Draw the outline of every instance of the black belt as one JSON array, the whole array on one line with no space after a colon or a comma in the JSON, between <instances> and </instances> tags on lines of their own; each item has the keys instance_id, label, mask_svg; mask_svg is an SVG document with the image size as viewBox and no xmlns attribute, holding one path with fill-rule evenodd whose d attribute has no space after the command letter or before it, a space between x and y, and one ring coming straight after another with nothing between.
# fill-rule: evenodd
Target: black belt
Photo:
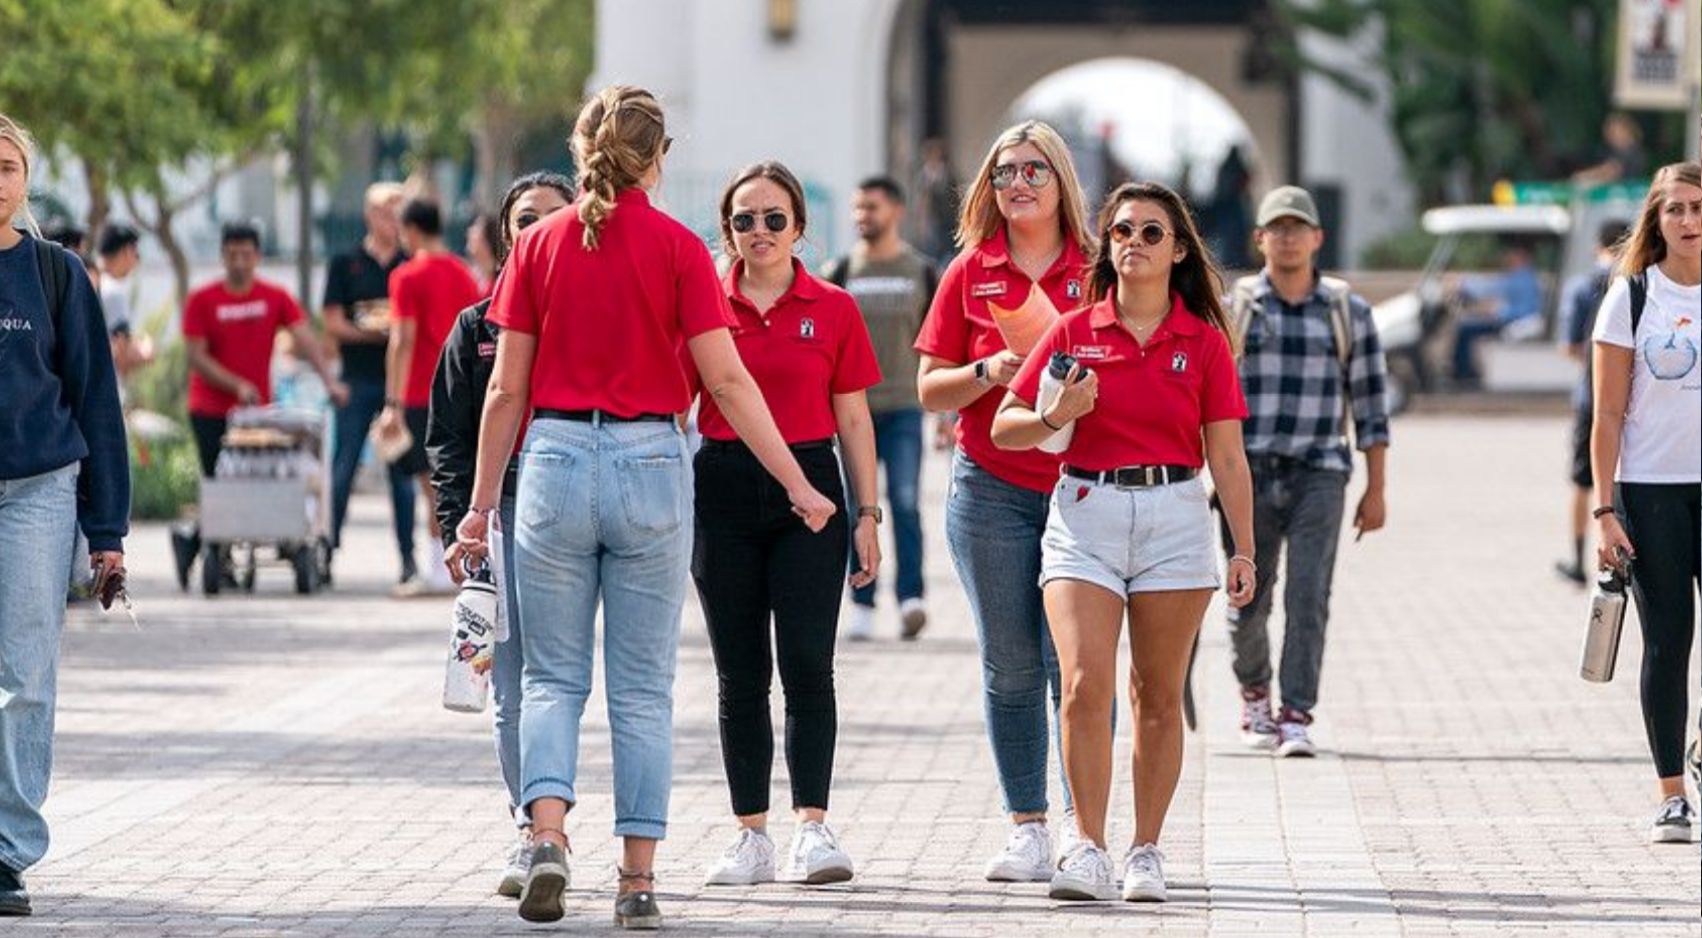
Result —
<instances>
[{"instance_id":1,"label":"black belt","mask_svg":"<svg viewBox=\"0 0 1702 938\"><path fill-rule=\"evenodd\" d=\"M640 414L632 416L624 416L606 411L596 410L563 410L547 408L536 408L533 412L534 419L564 420L587 423L627 423L650 422L672 422L677 418L671 414Z\"/></svg>"},{"instance_id":2,"label":"black belt","mask_svg":"<svg viewBox=\"0 0 1702 938\"><path fill-rule=\"evenodd\" d=\"M822 439L788 444L789 450L795 454L827 450L831 451L834 447L833 439ZM716 448L727 447L748 450L746 444L740 440L722 440L710 438L705 438L702 445L706 448Z\"/></svg>"},{"instance_id":3,"label":"black belt","mask_svg":"<svg viewBox=\"0 0 1702 938\"><path fill-rule=\"evenodd\" d=\"M1127 466L1105 471L1093 471L1065 465L1061 471L1069 477L1124 487L1146 487L1169 484L1190 480L1198 475L1199 470L1193 467L1171 465Z\"/></svg>"}]
</instances>

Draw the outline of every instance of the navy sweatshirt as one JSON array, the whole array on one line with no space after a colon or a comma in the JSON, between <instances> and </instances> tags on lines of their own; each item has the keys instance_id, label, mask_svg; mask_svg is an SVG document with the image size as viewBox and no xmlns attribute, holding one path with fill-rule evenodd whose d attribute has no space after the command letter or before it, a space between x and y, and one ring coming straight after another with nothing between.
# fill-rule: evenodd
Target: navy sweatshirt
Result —
<instances>
[{"instance_id":1,"label":"navy sweatshirt","mask_svg":"<svg viewBox=\"0 0 1702 938\"><path fill-rule=\"evenodd\" d=\"M0 252L0 480L28 478L79 463L78 518L92 551L120 550L128 528L130 493L126 434L103 313L81 261L61 248L70 274L57 323L50 316L33 238L26 234L17 246Z\"/></svg>"}]
</instances>

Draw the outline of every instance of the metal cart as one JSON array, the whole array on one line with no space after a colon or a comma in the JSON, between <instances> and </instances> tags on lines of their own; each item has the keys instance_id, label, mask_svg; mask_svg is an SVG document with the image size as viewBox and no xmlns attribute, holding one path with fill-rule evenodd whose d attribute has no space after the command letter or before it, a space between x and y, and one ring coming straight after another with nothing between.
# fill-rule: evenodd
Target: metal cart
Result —
<instances>
[{"instance_id":1,"label":"metal cart","mask_svg":"<svg viewBox=\"0 0 1702 938\"><path fill-rule=\"evenodd\" d=\"M231 413L214 477L201 480L199 504L203 593L214 596L228 583L251 593L263 554L269 552L266 562L286 563L293 569L296 593L310 594L329 584L331 488L328 415L310 411L275 408L241 408Z\"/></svg>"}]
</instances>

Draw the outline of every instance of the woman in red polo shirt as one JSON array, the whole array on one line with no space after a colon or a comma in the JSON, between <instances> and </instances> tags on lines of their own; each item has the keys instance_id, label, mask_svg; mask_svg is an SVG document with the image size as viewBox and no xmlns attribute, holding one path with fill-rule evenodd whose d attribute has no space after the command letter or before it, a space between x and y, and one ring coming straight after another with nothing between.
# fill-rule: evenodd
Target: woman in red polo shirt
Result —
<instances>
[{"instance_id":1,"label":"woman in red polo shirt","mask_svg":"<svg viewBox=\"0 0 1702 938\"><path fill-rule=\"evenodd\" d=\"M1162 185L1125 183L1110 195L1100 213L1101 243L1089 278L1089 307L1062 316L1023 365L993 425L993 440L1002 448L1028 450L1074 421L1061 475L1053 484L1040 579L1064 677L1061 745L1083 839L1061 859L1050 888L1053 899L1115 898L1118 889L1105 845L1107 802L1111 786L1114 733L1106 731L1118 688L1116 661L1123 620L1129 621L1135 764L1135 838L1123 861L1122 896L1128 901L1162 901L1167 895L1157 840L1178 780L1183 756L1182 692L1193 641L1219 578L1214 530L1200 468L1209 463L1235 545L1228 569L1230 603L1238 608L1251 599L1254 583L1251 484L1242 444L1242 421L1246 416L1215 267L1181 198ZM1058 400L1036 411L1041 375L1054 353L1070 354L1078 363Z\"/></svg>"},{"instance_id":2,"label":"woman in red polo shirt","mask_svg":"<svg viewBox=\"0 0 1702 938\"><path fill-rule=\"evenodd\" d=\"M989 434L1001 397L1049 318L1081 304L1092 241L1084 198L1065 142L1047 124L1031 121L1008 129L995 140L967 193L957 236L962 252L945 271L915 346L920 353L919 396L929 411L961 411L946 522L947 542L979 630L987 726L1012 831L1005 848L987 864L983 874L992 881L1047 881L1052 873L1052 843L1047 831L1048 683L1055 712L1058 700L1058 672L1038 583L1048 495L1059 474L1057 458L1037 451L1007 452L994 447ZM1075 825L1063 824L1066 842ZM1065 786L1066 814L1072 802Z\"/></svg>"},{"instance_id":3,"label":"woman in red polo shirt","mask_svg":"<svg viewBox=\"0 0 1702 938\"><path fill-rule=\"evenodd\" d=\"M775 735L770 721L770 685L776 659L785 695L785 753L797 826L785 863L784 879L812 884L838 883L853 877L852 863L825 822L834 758L837 721L833 675L835 636L847 562L846 520L838 513L820 538L808 531L790 511L783 490L762 468L714 400L706 399L698 417L704 443L695 460L696 528L692 570L702 603L719 677L719 716L723 759L739 833L706 875L708 885L748 885L776 880L775 848L766 831ZM860 505L873 506L876 494L875 440L864 390L882 380L865 323L851 294L811 276L791 250L806 228L805 195L796 177L780 163L764 162L745 168L727 186L720 201L723 242L735 259L723 283L735 317L734 338L741 357L767 398L781 432L811 482L844 511L843 491L832 437L838 436ZM852 585L871 582L879 561L878 508L864 507L856 520L855 541L859 563Z\"/></svg>"},{"instance_id":4,"label":"woman in red polo shirt","mask_svg":"<svg viewBox=\"0 0 1702 938\"><path fill-rule=\"evenodd\" d=\"M481 424L478 461L469 511L457 530L469 553L482 554L521 416L533 412L521 455L514 561L526 638L521 727L522 801L533 821L536 846L518 910L526 921L558 921L568 880L564 815L575 803L580 720L591 688L598 606L602 605L606 694L613 745L616 834L624 838L615 918L625 928L656 928L660 923L651 874L657 841L665 835L671 782L672 694L681 606L689 567L691 470L676 416L688 408L691 386L679 356L687 349L705 388L761 464L779 480L789 506L815 532L825 528L835 505L813 487L782 439L729 334L731 315L707 249L698 236L651 205L646 192L657 185L669 140L659 104L642 89L615 85L596 94L580 112L572 138L582 191L573 208L540 221L521 236L501 277L487 318L500 327L496 365Z\"/></svg>"}]
</instances>

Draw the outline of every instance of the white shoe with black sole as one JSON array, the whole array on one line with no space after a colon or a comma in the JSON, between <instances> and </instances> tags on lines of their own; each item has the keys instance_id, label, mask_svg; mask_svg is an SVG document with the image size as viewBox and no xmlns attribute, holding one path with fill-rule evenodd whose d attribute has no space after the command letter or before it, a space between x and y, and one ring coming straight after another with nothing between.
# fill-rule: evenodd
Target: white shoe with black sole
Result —
<instances>
[{"instance_id":1,"label":"white shoe with black sole","mask_svg":"<svg viewBox=\"0 0 1702 938\"><path fill-rule=\"evenodd\" d=\"M1687 844L1692 842L1696 816L1694 810L1684 796L1676 795L1666 799L1658 811L1650 829L1650 842L1657 844L1676 843Z\"/></svg>"}]
</instances>

